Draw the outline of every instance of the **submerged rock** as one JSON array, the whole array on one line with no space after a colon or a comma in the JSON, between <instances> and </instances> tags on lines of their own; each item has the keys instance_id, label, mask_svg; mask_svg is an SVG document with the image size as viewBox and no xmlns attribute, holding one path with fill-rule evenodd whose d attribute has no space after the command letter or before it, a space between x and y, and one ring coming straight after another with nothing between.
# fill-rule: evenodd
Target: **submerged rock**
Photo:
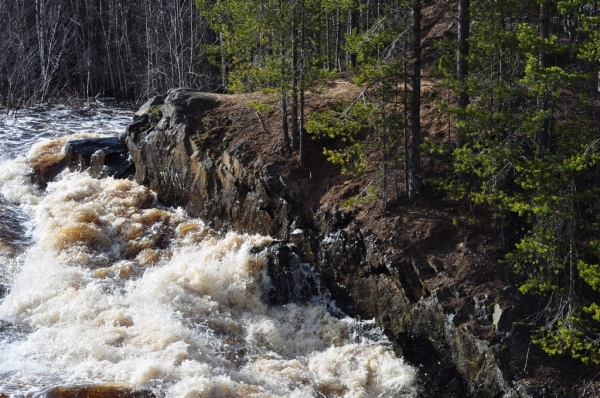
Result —
<instances>
[{"instance_id":1,"label":"submerged rock","mask_svg":"<svg viewBox=\"0 0 600 398\"><path fill-rule=\"evenodd\" d=\"M146 390L136 390L124 384L99 384L99 385L59 387L55 387L44 394L45 398L153 398L157 397L150 391Z\"/></svg>"},{"instance_id":2,"label":"submerged rock","mask_svg":"<svg viewBox=\"0 0 600 398\"><path fill-rule=\"evenodd\" d=\"M65 169L66 165L66 159L62 158L56 162L43 163L39 164L33 166L33 171L31 175L32 181L41 188L45 189L48 183L53 180Z\"/></svg>"}]
</instances>

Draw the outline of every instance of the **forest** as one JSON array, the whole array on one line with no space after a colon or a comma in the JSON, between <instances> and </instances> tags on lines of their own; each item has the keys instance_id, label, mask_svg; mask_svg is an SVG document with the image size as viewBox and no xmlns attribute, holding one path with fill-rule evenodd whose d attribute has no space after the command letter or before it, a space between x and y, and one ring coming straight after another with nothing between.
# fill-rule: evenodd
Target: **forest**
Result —
<instances>
[{"instance_id":1,"label":"forest","mask_svg":"<svg viewBox=\"0 0 600 398\"><path fill-rule=\"evenodd\" d=\"M136 2L121 0L37 0L33 1L7 0L0 2L0 104L10 107L25 106L53 99L111 97L132 102L139 102L168 88L184 86L202 88L210 91L218 86L216 73L207 65L204 44L213 41L214 37L191 0L163 2L147 0Z\"/></svg>"},{"instance_id":2,"label":"forest","mask_svg":"<svg viewBox=\"0 0 600 398\"><path fill-rule=\"evenodd\" d=\"M59 99L109 97L136 103L174 87L186 86L213 92L263 91L276 100L286 151L296 152L302 165L306 139L327 137L344 143L323 153L346 174L353 175L376 169L380 176L377 189L385 208L396 206L401 198L417 203L424 183L437 186L455 205L457 222L488 224L497 235L503 261L512 265L521 278L520 292L542 298L544 305L531 320L533 341L550 354L569 355L586 363L600 364L600 20L597 0L456 0L196 0L157 1L95 0L4 0L0 6L0 106L16 108ZM305 110L304 93L341 72L351 74L362 95L333 109L311 114ZM438 96L435 103L449 125L445 139L432 139L420 126L423 95L421 84L424 74L448 95ZM423 155L435 159L444 172L431 176L420 166ZM443 31L431 33L431 24L444 16L450 21ZM252 104L261 111L273 104ZM423 10L436 10L425 17Z\"/></svg>"}]
</instances>

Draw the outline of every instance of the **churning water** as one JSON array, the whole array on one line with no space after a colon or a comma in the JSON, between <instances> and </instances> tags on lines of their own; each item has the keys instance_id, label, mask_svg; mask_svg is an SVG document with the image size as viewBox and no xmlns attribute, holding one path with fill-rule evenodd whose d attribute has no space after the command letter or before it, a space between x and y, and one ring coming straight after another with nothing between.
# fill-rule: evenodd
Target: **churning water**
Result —
<instances>
[{"instance_id":1,"label":"churning water","mask_svg":"<svg viewBox=\"0 0 600 398\"><path fill-rule=\"evenodd\" d=\"M151 190L127 180L95 180L84 174L64 172L43 191L32 184L29 176L33 165L55 161L62 156L62 147L68 138L121 132L130 119L130 112L98 109L80 110L54 108L50 110L39 109L0 117L0 391L9 396L41 396L52 387L113 383L170 397L406 397L415 395L415 371L394 355L384 337L370 326L346 317L333 316L323 305L314 304L271 306L264 303L261 288L269 279L261 270L265 255L252 249L270 243L270 237L235 234L221 235L179 209L161 208ZM365 328L372 330L369 334L357 332Z\"/></svg>"}]
</instances>

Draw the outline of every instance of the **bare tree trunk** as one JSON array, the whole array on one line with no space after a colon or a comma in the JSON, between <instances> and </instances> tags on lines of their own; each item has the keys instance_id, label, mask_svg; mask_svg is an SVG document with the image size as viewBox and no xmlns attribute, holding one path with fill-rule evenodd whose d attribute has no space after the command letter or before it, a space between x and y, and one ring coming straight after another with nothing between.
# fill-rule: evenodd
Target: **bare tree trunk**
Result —
<instances>
[{"instance_id":1,"label":"bare tree trunk","mask_svg":"<svg viewBox=\"0 0 600 398\"><path fill-rule=\"evenodd\" d=\"M408 100L408 46L409 45L407 37L404 37L403 46L404 57L403 68L404 73L403 80L403 137L404 159L404 185L407 196L409 191L409 167L408 132L409 119L408 114L409 107ZM404 25L407 26L406 16L404 20Z\"/></svg>"},{"instance_id":2,"label":"bare tree trunk","mask_svg":"<svg viewBox=\"0 0 600 398\"><path fill-rule=\"evenodd\" d=\"M383 214L385 214L387 210L388 202L388 171L389 153L387 128L383 127L382 138L382 175L382 194ZM386 125L384 120L384 126Z\"/></svg>"},{"instance_id":3,"label":"bare tree trunk","mask_svg":"<svg viewBox=\"0 0 600 398\"><path fill-rule=\"evenodd\" d=\"M292 87L291 110L291 147L292 151L297 151L299 148L298 114L298 35L296 2L295 1L292 10L292 38L291 36L292 44Z\"/></svg>"},{"instance_id":4,"label":"bare tree trunk","mask_svg":"<svg viewBox=\"0 0 600 398\"><path fill-rule=\"evenodd\" d=\"M359 13L357 9L351 11L349 16L350 18L349 30L349 34L355 33L359 33ZM349 53L349 64L355 69L358 65L358 53Z\"/></svg>"},{"instance_id":5,"label":"bare tree trunk","mask_svg":"<svg viewBox=\"0 0 600 398\"><path fill-rule=\"evenodd\" d=\"M411 105L411 123L409 156L408 177L409 182L408 199L414 201L420 196L421 183L420 156L420 136L421 132L420 117L420 101L421 47L420 42L421 30L420 25L421 15L421 0L413 0L412 9L412 62L412 69L411 84L412 88Z\"/></svg>"},{"instance_id":6,"label":"bare tree trunk","mask_svg":"<svg viewBox=\"0 0 600 398\"><path fill-rule=\"evenodd\" d=\"M150 0L146 0L144 9L145 21L145 33L146 55L146 76L145 81L147 96L149 96L149 94L152 90L154 85L154 80L153 76L154 72L153 59L153 48L151 45L151 38L150 21L149 16L151 13Z\"/></svg>"},{"instance_id":7,"label":"bare tree trunk","mask_svg":"<svg viewBox=\"0 0 600 398\"><path fill-rule=\"evenodd\" d=\"M340 50L341 48L341 20L340 22L341 15L340 8L338 7L337 9L335 26L336 30L335 55L335 66L340 72L341 70Z\"/></svg>"},{"instance_id":8,"label":"bare tree trunk","mask_svg":"<svg viewBox=\"0 0 600 398\"><path fill-rule=\"evenodd\" d=\"M286 90L282 88L281 93L281 100L282 122L283 142L284 150L292 150L290 139L289 132L288 120L287 101L287 95ZM285 65L283 61L285 58L285 52L284 48L285 44L285 39L282 32L279 38L279 42L280 46L279 53L281 61L281 76L286 76ZM279 0L280 14L280 18L284 21L284 13L283 0ZM284 86L282 81L280 88Z\"/></svg>"},{"instance_id":9,"label":"bare tree trunk","mask_svg":"<svg viewBox=\"0 0 600 398\"><path fill-rule=\"evenodd\" d=\"M42 92L45 91L45 86L46 88L48 78L47 73L47 68L43 67L47 59L46 50L46 36L44 28L44 21L46 12L45 9L45 0L36 0L35 4L36 6L35 21L37 36L39 63L42 82Z\"/></svg>"},{"instance_id":10,"label":"bare tree trunk","mask_svg":"<svg viewBox=\"0 0 600 398\"><path fill-rule=\"evenodd\" d=\"M465 112L469 102L469 96L467 91L466 82L469 73L468 68L469 45L468 41L469 35L470 14L469 7L469 0L459 0L458 5L459 14L458 23L458 40L457 63L457 76L459 81L458 100L458 106L459 110L458 117L459 121L457 135L457 143L459 147L463 145L465 141L465 137L464 128L461 122L465 121Z\"/></svg>"},{"instance_id":11,"label":"bare tree trunk","mask_svg":"<svg viewBox=\"0 0 600 398\"><path fill-rule=\"evenodd\" d=\"M306 13L305 6L305 0L301 0L301 30L300 61L300 104L299 127L300 142L299 145L299 158L301 166L307 166L307 158L306 160L307 150L306 146L307 142L307 138L305 130L305 86L306 82L305 69L305 17Z\"/></svg>"},{"instance_id":12,"label":"bare tree trunk","mask_svg":"<svg viewBox=\"0 0 600 398\"><path fill-rule=\"evenodd\" d=\"M600 58L598 61L597 69L598 67L597 76L597 129L599 136L600 134Z\"/></svg>"},{"instance_id":13,"label":"bare tree trunk","mask_svg":"<svg viewBox=\"0 0 600 398\"><path fill-rule=\"evenodd\" d=\"M331 54L330 45L330 14L326 13L325 17L326 23L325 49L326 53L326 64L328 69L333 69Z\"/></svg>"},{"instance_id":14,"label":"bare tree trunk","mask_svg":"<svg viewBox=\"0 0 600 398\"><path fill-rule=\"evenodd\" d=\"M193 0L179 0L158 5L155 1L143 0L136 2L120 0L0 0L0 47L11 63L0 59L0 101L5 102L11 98L30 101L44 100L54 95L73 94L88 98L98 95L109 95L139 99L152 91L164 91L173 84L184 85L193 85L201 75L197 73L199 61L204 54L198 42L200 30L202 25ZM171 54L162 48L164 42L173 44ZM217 74L209 70L210 79ZM134 23L140 20L146 23Z\"/></svg>"},{"instance_id":15,"label":"bare tree trunk","mask_svg":"<svg viewBox=\"0 0 600 398\"><path fill-rule=\"evenodd\" d=\"M35 5L35 21L38 44L39 62L41 81L40 100L45 101L49 96L54 80L62 65L62 60L67 50L72 30L72 19L67 19L66 23L63 21L66 15L70 16L65 3L61 2L49 2L46 0L36 0Z\"/></svg>"},{"instance_id":16,"label":"bare tree trunk","mask_svg":"<svg viewBox=\"0 0 600 398\"><path fill-rule=\"evenodd\" d=\"M37 36L36 25L31 23L35 18L36 4L32 2L16 1L0 1L0 47L3 55L0 59L0 101L11 108L27 104L38 99L41 75L39 49L37 45Z\"/></svg>"}]
</instances>

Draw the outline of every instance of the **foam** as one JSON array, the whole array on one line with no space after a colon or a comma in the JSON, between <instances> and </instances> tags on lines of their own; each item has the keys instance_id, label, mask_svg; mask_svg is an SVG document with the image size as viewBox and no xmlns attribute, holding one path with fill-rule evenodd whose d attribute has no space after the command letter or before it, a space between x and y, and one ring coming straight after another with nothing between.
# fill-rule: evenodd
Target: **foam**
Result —
<instances>
[{"instance_id":1,"label":"foam","mask_svg":"<svg viewBox=\"0 0 600 398\"><path fill-rule=\"evenodd\" d=\"M56 385L100 383L124 383L134 388L150 388L167 397L328 397L415 396L415 370L394 355L380 330L371 330L368 335L356 335L358 321L348 318L339 319L320 306L291 304L275 307L264 304L261 288L261 268L265 261L264 254L256 254L250 249L266 245L272 238L262 236L231 233L221 236L199 220L188 217L182 209L161 209L153 192L130 181L107 179L97 180L83 174L65 172L43 192L32 189L8 197L25 206L32 219L33 244L18 257L0 257L13 270L3 275L11 290L0 304L0 318L22 332L0 336L0 392L20 394L42 391ZM2 187L10 191L23 175L13 171L0 176Z\"/></svg>"}]
</instances>

